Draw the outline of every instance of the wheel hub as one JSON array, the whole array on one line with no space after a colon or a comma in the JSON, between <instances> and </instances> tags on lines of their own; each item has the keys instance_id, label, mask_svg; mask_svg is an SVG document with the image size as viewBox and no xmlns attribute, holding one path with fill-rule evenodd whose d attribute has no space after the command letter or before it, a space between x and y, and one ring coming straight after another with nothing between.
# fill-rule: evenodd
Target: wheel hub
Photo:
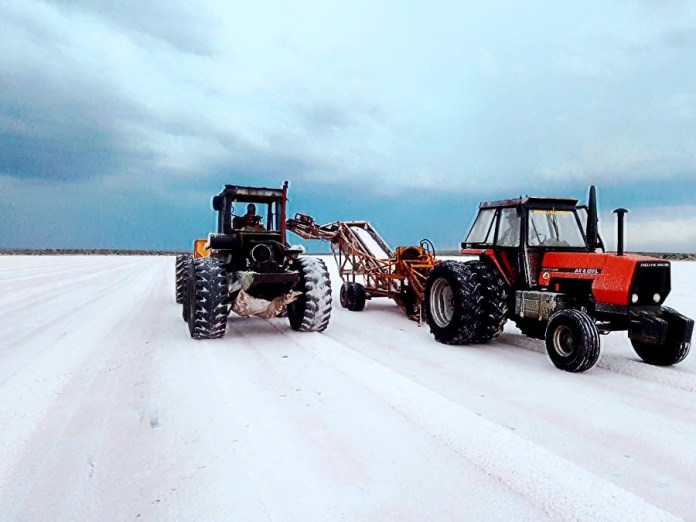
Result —
<instances>
[{"instance_id":1,"label":"wheel hub","mask_svg":"<svg viewBox=\"0 0 696 522\"><path fill-rule=\"evenodd\" d=\"M574 338L572 330L566 326L560 325L555 329L553 336L553 346L560 355L567 357L573 353Z\"/></svg>"},{"instance_id":2,"label":"wheel hub","mask_svg":"<svg viewBox=\"0 0 696 522\"><path fill-rule=\"evenodd\" d=\"M454 302L452 288L448 281L442 278L438 278L433 284L430 295L431 297L431 312L432 318L436 325L441 328L447 327L452 320L454 313Z\"/></svg>"}]
</instances>

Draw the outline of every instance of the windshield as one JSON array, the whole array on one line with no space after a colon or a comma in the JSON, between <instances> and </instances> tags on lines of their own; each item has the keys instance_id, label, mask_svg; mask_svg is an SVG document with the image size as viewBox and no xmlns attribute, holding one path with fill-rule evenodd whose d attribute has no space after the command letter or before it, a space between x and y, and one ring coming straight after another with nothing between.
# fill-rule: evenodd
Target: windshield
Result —
<instances>
[{"instance_id":1,"label":"windshield","mask_svg":"<svg viewBox=\"0 0 696 522\"><path fill-rule=\"evenodd\" d=\"M528 246L539 246L568 247L581 248L586 247L585 239L579 223L576 217L575 211L570 210L529 209L529 219Z\"/></svg>"},{"instance_id":2,"label":"windshield","mask_svg":"<svg viewBox=\"0 0 696 522\"><path fill-rule=\"evenodd\" d=\"M237 230L256 231L269 231L277 229L276 218L277 212L273 203L267 203L236 201L232 204L231 210L232 216L232 228Z\"/></svg>"}]
</instances>

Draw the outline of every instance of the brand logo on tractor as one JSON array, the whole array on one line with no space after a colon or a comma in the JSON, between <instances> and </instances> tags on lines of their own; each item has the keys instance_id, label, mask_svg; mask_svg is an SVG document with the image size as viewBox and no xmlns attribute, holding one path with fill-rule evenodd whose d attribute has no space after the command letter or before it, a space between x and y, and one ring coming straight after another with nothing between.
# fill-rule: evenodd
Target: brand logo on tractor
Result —
<instances>
[{"instance_id":1,"label":"brand logo on tractor","mask_svg":"<svg viewBox=\"0 0 696 522\"><path fill-rule=\"evenodd\" d=\"M544 279L548 279L548 272L553 272L568 273L588 275L598 275L602 273L601 269L593 268L547 268L547 272L543 274Z\"/></svg>"}]
</instances>

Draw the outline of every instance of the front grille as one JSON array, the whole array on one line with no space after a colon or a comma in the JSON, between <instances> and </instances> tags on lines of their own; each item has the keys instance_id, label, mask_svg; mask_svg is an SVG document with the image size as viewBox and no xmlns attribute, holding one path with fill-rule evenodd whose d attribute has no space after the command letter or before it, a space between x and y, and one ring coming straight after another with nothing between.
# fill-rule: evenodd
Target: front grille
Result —
<instances>
[{"instance_id":1,"label":"front grille","mask_svg":"<svg viewBox=\"0 0 696 522\"><path fill-rule=\"evenodd\" d=\"M670 268L670 263L667 261L652 261L637 263L630 287L629 294L629 306L633 306L654 305L663 303L671 289ZM653 298L656 293L660 295L660 300L656 303ZM638 301L634 303L632 299L633 294L638 296Z\"/></svg>"}]
</instances>

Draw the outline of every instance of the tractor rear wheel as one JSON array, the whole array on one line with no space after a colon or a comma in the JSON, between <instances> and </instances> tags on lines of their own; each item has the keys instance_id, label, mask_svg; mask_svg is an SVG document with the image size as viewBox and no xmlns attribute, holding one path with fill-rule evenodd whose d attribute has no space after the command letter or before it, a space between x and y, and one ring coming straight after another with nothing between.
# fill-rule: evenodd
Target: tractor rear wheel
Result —
<instances>
[{"instance_id":1,"label":"tractor rear wheel","mask_svg":"<svg viewBox=\"0 0 696 522\"><path fill-rule=\"evenodd\" d=\"M190 335L194 339L209 339L220 338L225 335L227 320L229 313L229 299L228 282L224 263L215 258L206 257L194 259L188 287L188 323Z\"/></svg>"},{"instance_id":2,"label":"tractor rear wheel","mask_svg":"<svg viewBox=\"0 0 696 522\"><path fill-rule=\"evenodd\" d=\"M429 327L435 338L438 342L457 345L472 342L477 332L480 328L482 312L482 297L476 273L469 264L448 260L435 265L426 281L425 292L424 309Z\"/></svg>"},{"instance_id":3,"label":"tractor rear wheel","mask_svg":"<svg viewBox=\"0 0 696 522\"><path fill-rule=\"evenodd\" d=\"M484 343L496 338L500 335L507 320L508 308L507 302L508 294L504 283L497 270L485 262L476 260L467 262L476 276L481 296L480 317L480 323L471 342Z\"/></svg>"},{"instance_id":4,"label":"tractor rear wheel","mask_svg":"<svg viewBox=\"0 0 696 522\"><path fill-rule=\"evenodd\" d=\"M190 263L192 258L191 254L188 253L184 254L179 254L176 256L175 269L175 294L177 303L182 304L183 302L184 282L184 278L187 274Z\"/></svg>"},{"instance_id":5,"label":"tractor rear wheel","mask_svg":"<svg viewBox=\"0 0 696 522\"><path fill-rule=\"evenodd\" d=\"M365 289L361 284L353 282L347 282L342 285L340 292L340 299L341 305L351 311L361 311L364 309L366 301L366 293Z\"/></svg>"},{"instance_id":6,"label":"tractor rear wheel","mask_svg":"<svg viewBox=\"0 0 696 522\"><path fill-rule=\"evenodd\" d=\"M291 328L300 331L324 331L329 323L331 311L331 283L329 273L323 260L317 258L303 257L297 260L294 268L298 270L300 278L294 290L303 293L297 299L287 305L287 314Z\"/></svg>"},{"instance_id":7,"label":"tractor rear wheel","mask_svg":"<svg viewBox=\"0 0 696 522\"><path fill-rule=\"evenodd\" d=\"M574 309L565 309L552 314L546 330L545 341L548 354L554 365L560 369L571 372L583 372L592 368L597 362L600 352L600 343L598 330L594 321L584 312Z\"/></svg>"}]
</instances>

